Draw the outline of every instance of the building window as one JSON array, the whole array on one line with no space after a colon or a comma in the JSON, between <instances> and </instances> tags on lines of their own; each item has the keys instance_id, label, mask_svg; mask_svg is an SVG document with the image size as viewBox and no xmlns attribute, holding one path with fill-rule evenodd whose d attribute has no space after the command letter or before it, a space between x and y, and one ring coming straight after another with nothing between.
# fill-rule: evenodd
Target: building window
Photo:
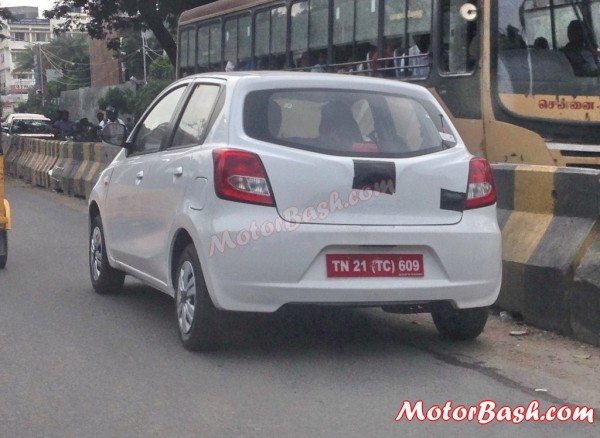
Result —
<instances>
[{"instance_id":1,"label":"building window","mask_svg":"<svg viewBox=\"0 0 600 438\"><path fill-rule=\"evenodd\" d=\"M49 34L44 32L37 32L35 35L35 40L38 42L45 42L49 41Z\"/></svg>"},{"instance_id":2,"label":"building window","mask_svg":"<svg viewBox=\"0 0 600 438\"><path fill-rule=\"evenodd\" d=\"M12 36L15 41L28 41L27 34L24 32L15 32L11 34L13 35Z\"/></svg>"}]
</instances>

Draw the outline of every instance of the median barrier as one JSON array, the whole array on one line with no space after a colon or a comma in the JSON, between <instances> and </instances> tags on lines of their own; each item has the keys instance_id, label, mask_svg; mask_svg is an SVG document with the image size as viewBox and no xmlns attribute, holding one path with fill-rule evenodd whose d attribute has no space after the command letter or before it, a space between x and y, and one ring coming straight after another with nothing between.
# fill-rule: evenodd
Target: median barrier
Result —
<instances>
[{"instance_id":1,"label":"median barrier","mask_svg":"<svg viewBox=\"0 0 600 438\"><path fill-rule=\"evenodd\" d=\"M66 142L61 142L58 147L58 158L54 166L51 170L52 174L51 179L51 188L69 194L68 188L64 182L63 176L66 170L70 169L74 160L73 155L74 157L73 149L74 143Z\"/></svg>"},{"instance_id":2,"label":"median barrier","mask_svg":"<svg viewBox=\"0 0 600 438\"><path fill-rule=\"evenodd\" d=\"M589 342L600 344L600 304L600 243L597 238L597 231L600 206L600 172L595 170L524 165L498 164L493 166L498 193L498 220L502 230L503 246L503 285L497 305L506 310L520 313L527 323L546 329L574 335Z\"/></svg>"},{"instance_id":3,"label":"median barrier","mask_svg":"<svg viewBox=\"0 0 600 438\"><path fill-rule=\"evenodd\" d=\"M16 176L19 178L24 179L27 171L26 164L33 154L33 150L31 138L22 137L18 140L22 148L22 152L18 159L16 163Z\"/></svg>"},{"instance_id":4,"label":"median barrier","mask_svg":"<svg viewBox=\"0 0 600 438\"><path fill-rule=\"evenodd\" d=\"M100 174L119 152L120 148L99 143L68 143L66 147L62 148L64 160L57 162L56 166L59 170L61 175L61 185L62 191L69 195L87 198Z\"/></svg>"},{"instance_id":5,"label":"median barrier","mask_svg":"<svg viewBox=\"0 0 600 438\"><path fill-rule=\"evenodd\" d=\"M32 184L46 188L50 188L50 178L48 173L55 165L58 159L59 146L61 142L57 141L43 141L44 153L32 169L33 173Z\"/></svg>"},{"instance_id":6,"label":"median barrier","mask_svg":"<svg viewBox=\"0 0 600 438\"><path fill-rule=\"evenodd\" d=\"M100 174L119 152L119 147L90 142L72 142L36 139L17 136L11 136L4 140L9 144L5 158L7 175L24 179L28 183L61 191L68 195L87 198Z\"/></svg>"},{"instance_id":7,"label":"median barrier","mask_svg":"<svg viewBox=\"0 0 600 438\"><path fill-rule=\"evenodd\" d=\"M21 155L23 151L22 146L23 143L21 138L14 136L9 136L3 133L3 145L5 156L5 170L6 174L11 176L16 177L16 164Z\"/></svg>"},{"instance_id":8,"label":"median barrier","mask_svg":"<svg viewBox=\"0 0 600 438\"><path fill-rule=\"evenodd\" d=\"M8 155L9 150L10 146L10 136L3 132L0 134L1 138L1 145L3 153L4 156Z\"/></svg>"},{"instance_id":9,"label":"median barrier","mask_svg":"<svg viewBox=\"0 0 600 438\"><path fill-rule=\"evenodd\" d=\"M39 165L46 157L46 148L47 142L42 140L34 139L27 139L30 146L30 155L26 160L24 164L23 175L23 179L27 182L31 184L35 184L34 179L35 170Z\"/></svg>"}]
</instances>

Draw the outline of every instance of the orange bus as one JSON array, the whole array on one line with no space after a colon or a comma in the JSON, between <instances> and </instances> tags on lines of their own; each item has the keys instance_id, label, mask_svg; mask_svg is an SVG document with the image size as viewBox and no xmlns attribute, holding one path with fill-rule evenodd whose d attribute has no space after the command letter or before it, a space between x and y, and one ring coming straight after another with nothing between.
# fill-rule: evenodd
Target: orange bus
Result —
<instances>
[{"instance_id":1,"label":"orange bus","mask_svg":"<svg viewBox=\"0 0 600 438\"><path fill-rule=\"evenodd\" d=\"M471 151L495 162L530 163L544 165L600 167L600 0L474 0L469 2L453 0L221 0L182 13L178 24L178 77L200 72L271 69L282 69L367 75L414 82L428 87L451 115Z\"/></svg>"}]
</instances>

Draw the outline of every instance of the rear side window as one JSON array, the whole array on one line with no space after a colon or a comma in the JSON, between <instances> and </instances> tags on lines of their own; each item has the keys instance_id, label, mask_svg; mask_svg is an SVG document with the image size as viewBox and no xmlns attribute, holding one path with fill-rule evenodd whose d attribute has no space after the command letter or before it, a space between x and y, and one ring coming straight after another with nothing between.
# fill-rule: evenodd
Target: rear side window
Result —
<instances>
[{"instance_id":1,"label":"rear side window","mask_svg":"<svg viewBox=\"0 0 600 438\"><path fill-rule=\"evenodd\" d=\"M432 103L400 95L344 90L313 90L268 90L249 93L244 104L244 128L247 134L256 139L286 146L334 155L386 157L402 157L422 155L439 151L455 145L452 135L447 134L448 122Z\"/></svg>"},{"instance_id":2,"label":"rear side window","mask_svg":"<svg viewBox=\"0 0 600 438\"><path fill-rule=\"evenodd\" d=\"M201 144L205 137L210 118L218 96L220 88L216 85L202 84L195 88L183 113L180 121L176 129L173 141L171 147L181 147Z\"/></svg>"}]
</instances>

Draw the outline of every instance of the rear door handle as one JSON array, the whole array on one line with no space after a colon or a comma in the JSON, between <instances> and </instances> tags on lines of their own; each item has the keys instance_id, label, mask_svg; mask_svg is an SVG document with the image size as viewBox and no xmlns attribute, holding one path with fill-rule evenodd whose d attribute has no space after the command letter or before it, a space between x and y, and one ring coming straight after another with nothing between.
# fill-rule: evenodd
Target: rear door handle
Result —
<instances>
[{"instance_id":1,"label":"rear door handle","mask_svg":"<svg viewBox=\"0 0 600 438\"><path fill-rule=\"evenodd\" d=\"M183 175L183 169L180 165L180 167L178 167L173 170L173 174L175 177L179 177Z\"/></svg>"},{"instance_id":2,"label":"rear door handle","mask_svg":"<svg viewBox=\"0 0 600 438\"><path fill-rule=\"evenodd\" d=\"M143 171L139 171L136 175L136 178L139 180L143 179L144 175L144 172Z\"/></svg>"}]
</instances>

